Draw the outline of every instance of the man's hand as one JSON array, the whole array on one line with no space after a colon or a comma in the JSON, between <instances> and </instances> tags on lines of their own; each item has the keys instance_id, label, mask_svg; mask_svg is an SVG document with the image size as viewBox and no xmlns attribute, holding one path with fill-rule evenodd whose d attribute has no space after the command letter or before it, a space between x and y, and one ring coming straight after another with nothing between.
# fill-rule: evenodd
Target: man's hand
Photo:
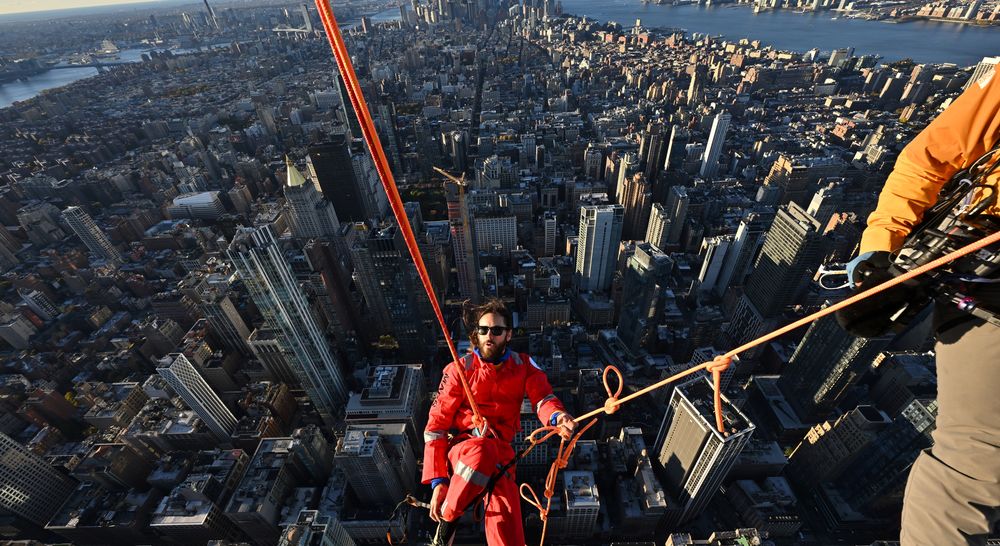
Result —
<instances>
[{"instance_id":1,"label":"man's hand","mask_svg":"<svg viewBox=\"0 0 1000 546\"><path fill-rule=\"evenodd\" d=\"M850 287L856 289L861 288L866 289L892 278L889 269L893 262L891 253L887 251L868 251L857 256L846 265L847 274Z\"/></svg>"},{"instance_id":2,"label":"man's hand","mask_svg":"<svg viewBox=\"0 0 1000 546\"><path fill-rule=\"evenodd\" d=\"M570 440L576 427L576 423L572 416L566 413L561 413L556 420L556 426L559 427L558 434L564 440Z\"/></svg>"},{"instance_id":3,"label":"man's hand","mask_svg":"<svg viewBox=\"0 0 1000 546\"><path fill-rule=\"evenodd\" d=\"M431 519L436 522L442 521L442 516L441 509L448 492L448 484L443 483L434 488L431 499L429 503L430 507L429 511Z\"/></svg>"},{"instance_id":4,"label":"man's hand","mask_svg":"<svg viewBox=\"0 0 1000 546\"><path fill-rule=\"evenodd\" d=\"M894 328L903 326L908 319L930 302L931 297L926 288L919 279L912 279L872 295L836 312L835 317L840 326L849 333L855 336L865 338L874 338L884 335ZM851 283L852 292L858 293L888 281L905 272L893 263L891 253L884 251L872 251L861 254L847 265L848 277Z\"/></svg>"}]
</instances>

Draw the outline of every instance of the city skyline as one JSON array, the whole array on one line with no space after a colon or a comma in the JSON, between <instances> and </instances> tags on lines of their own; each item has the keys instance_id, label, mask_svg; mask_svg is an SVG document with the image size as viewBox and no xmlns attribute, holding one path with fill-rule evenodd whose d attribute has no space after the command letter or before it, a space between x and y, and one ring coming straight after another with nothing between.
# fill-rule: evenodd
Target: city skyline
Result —
<instances>
[{"instance_id":1,"label":"city skyline","mask_svg":"<svg viewBox=\"0 0 1000 546\"><path fill-rule=\"evenodd\" d=\"M0 448L40 479L0 491L3 538L90 543L379 544L425 541L435 527L425 510L399 505L407 493L426 501L432 490L420 481L428 412L450 357L443 330L461 353L469 349L468 305L497 297L513 311L510 348L543 372L571 416L605 406L604 367L615 366L628 393L648 387L847 297L849 290L824 288L817 275L851 260L879 193L904 145L997 62L993 56L969 65L883 59L846 43L829 50L785 50L751 38L728 39L652 26L638 15L623 26L574 12L558 0L360 1L335 7L373 123L354 112L312 4L208 3L127 10L69 28L54 20L28 42L28 27L0 36L0 79L58 72L48 62L92 63L95 74L0 109ZM938 415L934 341L918 325L874 339L854 338L829 317L738 355L721 379L721 426L717 424L711 375L699 373L630 401L589 428L554 482L546 483L556 441L538 447L517 466L516 481L555 493L545 518L527 502L521 505L527 541L592 546L685 544L880 545L898 538L902 488L916 455L933 444ZM391 208L362 128L375 129L402 199L404 217ZM944 13L987 25L1000 15L1000 1L988 0ZM529 403L522 405L514 453L540 424ZM758 0L729 11L788 12L799 0ZM918 17L926 2L909 0L885 18ZM815 16L862 12L819 0ZM457 541L482 543L478 526L462 525ZM428 278L417 273L413 252L420 251ZM660 8L635 1L631 14ZM12 55L39 46L39 56Z\"/></svg>"}]
</instances>

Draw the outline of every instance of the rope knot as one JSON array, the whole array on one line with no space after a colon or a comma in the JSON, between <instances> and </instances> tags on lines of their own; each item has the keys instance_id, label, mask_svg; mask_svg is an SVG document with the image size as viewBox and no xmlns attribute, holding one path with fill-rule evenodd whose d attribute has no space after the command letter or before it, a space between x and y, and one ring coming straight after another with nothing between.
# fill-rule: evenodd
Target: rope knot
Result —
<instances>
[{"instance_id":1,"label":"rope knot","mask_svg":"<svg viewBox=\"0 0 1000 546\"><path fill-rule=\"evenodd\" d=\"M618 402L618 398L622 393L624 385L623 377L620 371L614 366L609 365L604 370L602 376L603 384L608 396L603 408L605 413L610 415L616 412L619 406ZM618 389L613 393L608 381L609 372L613 372L617 376L618 382Z\"/></svg>"},{"instance_id":2,"label":"rope knot","mask_svg":"<svg viewBox=\"0 0 1000 546\"><path fill-rule=\"evenodd\" d=\"M725 355L718 355L706 366L706 370L713 373L721 373L727 370L730 366L732 362L732 358Z\"/></svg>"}]
</instances>

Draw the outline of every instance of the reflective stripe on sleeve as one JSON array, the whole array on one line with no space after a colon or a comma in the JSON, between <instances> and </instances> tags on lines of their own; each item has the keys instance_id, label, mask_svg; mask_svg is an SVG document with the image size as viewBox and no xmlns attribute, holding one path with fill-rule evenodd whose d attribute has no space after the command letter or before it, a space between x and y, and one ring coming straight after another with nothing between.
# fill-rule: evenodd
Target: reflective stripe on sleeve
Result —
<instances>
[{"instance_id":1,"label":"reflective stripe on sleeve","mask_svg":"<svg viewBox=\"0 0 1000 546\"><path fill-rule=\"evenodd\" d=\"M429 442L435 440L442 439L440 438L445 438L447 434L446 431L425 431L423 437L425 442Z\"/></svg>"}]
</instances>

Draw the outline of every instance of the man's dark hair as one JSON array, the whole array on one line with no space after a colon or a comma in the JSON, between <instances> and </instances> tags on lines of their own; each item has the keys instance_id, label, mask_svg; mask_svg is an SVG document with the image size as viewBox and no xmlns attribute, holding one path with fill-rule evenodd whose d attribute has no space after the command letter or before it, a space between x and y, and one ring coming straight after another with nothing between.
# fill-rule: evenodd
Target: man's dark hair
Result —
<instances>
[{"instance_id":1,"label":"man's dark hair","mask_svg":"<svg viewBox=\"0 0 1000 546\"><path fill-rule=\"evenodd\" d=\"M512 312L503 301L497 298L489 298L480 305L465 305L465 321L468 333L473 346L478 347L478 337L476 331L480 319L486 314L495 313L500 315L504 318L505 324L508 328L513 328L513 316Z\"/></svg>"}]
</instances>

